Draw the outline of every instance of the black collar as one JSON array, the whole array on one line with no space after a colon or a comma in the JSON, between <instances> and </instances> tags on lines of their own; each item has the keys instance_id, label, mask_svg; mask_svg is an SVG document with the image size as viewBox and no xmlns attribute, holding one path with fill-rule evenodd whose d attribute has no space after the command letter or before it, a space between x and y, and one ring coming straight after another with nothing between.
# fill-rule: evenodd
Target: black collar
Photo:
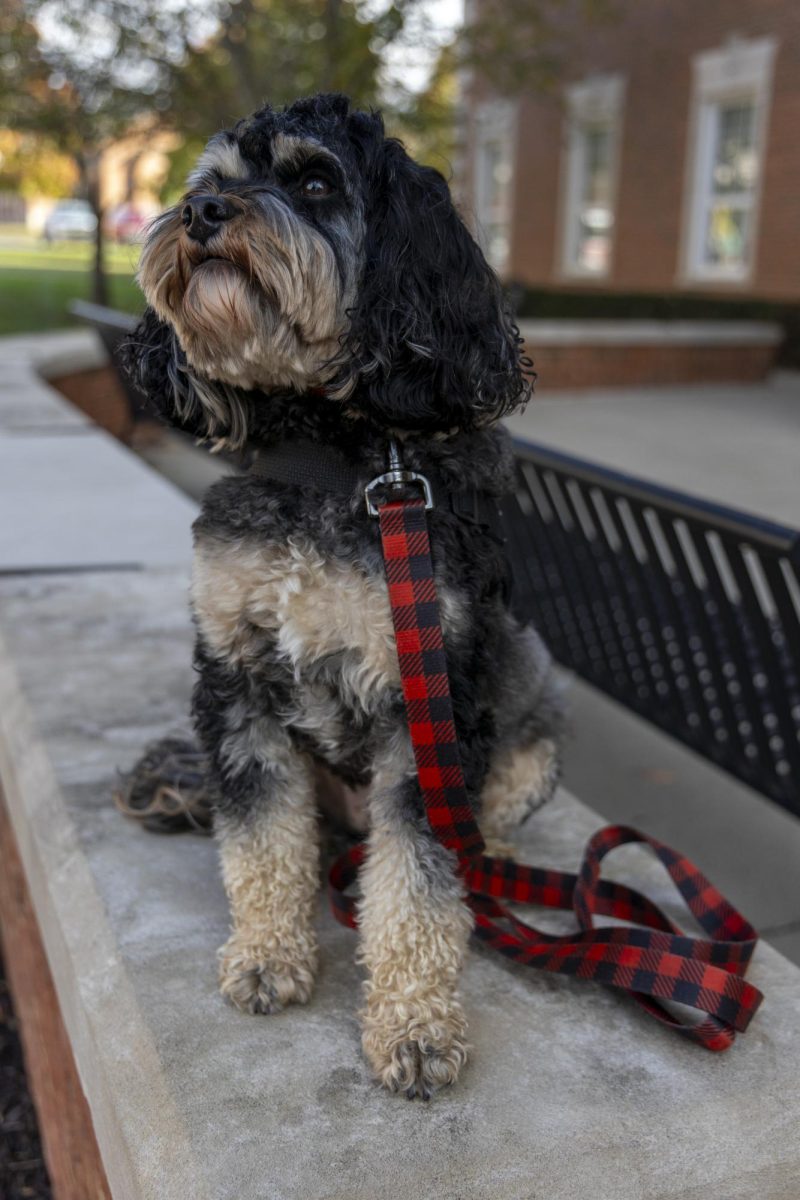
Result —
<instances>
[{"instance_id":1,"label":"black collar","mask_svg":"<svg viewBox=\"0 0 800 1200\"><path fill-rule=\"evenodd\" d=\"M250 475L272 482L302 489L349 498L359 495L363 497L366 511L366 490L374 475L365 465L353 461L333 446L301 438L291 438L273 445L260 446L256 449L250 468ZM433 508L450 510L463 519L496 529L499 520L496 499L471 486L457 489L448 486L437 469L432 466L424 470L424 479L428 487Z\"/></svg>"},{"instance_id":2,"label":"black collar","mask_svg":"<svg viewBox=\"0 0 800 1200\"><path fill-rule=\"evenodd\" d=\"M255 451L250 470L253 475L275 482L306 489L346 496L352 495L360 486L363 490L368 474L367 469L347 457L333 446L303 438L291 438L272 445L259 446Z\"/></svg>"}]
</instances>

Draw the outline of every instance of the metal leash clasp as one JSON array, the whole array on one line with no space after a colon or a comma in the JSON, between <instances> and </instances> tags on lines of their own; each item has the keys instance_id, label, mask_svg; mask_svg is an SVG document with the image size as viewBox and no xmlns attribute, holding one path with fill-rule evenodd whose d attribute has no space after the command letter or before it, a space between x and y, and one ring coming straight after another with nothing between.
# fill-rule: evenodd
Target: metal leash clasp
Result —
<instances>
[{"instance_id":1,"label":"metal leash clasp","mask_svg":"<svg viewBox=\"0 0 800 1200\"><path fill-rule=\"evenodd\" d=\"M403 468L398 444L395 439L390 439L388 455L388 470L370 481L367 485L364 492L368 515L377 518L380 514L373 500L373 492L382 487L399 491L409 484L421 485L426 511L433 509L433 497L430 482L423 474Z\"/></svg>"}]
</instances>

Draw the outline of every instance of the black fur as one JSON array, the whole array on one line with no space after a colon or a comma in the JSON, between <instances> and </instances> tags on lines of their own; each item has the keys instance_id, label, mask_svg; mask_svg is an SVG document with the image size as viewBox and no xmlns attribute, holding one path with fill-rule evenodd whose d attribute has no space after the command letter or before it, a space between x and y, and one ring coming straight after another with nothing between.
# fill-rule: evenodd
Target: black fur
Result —
<instances>
[{"instance_id":1,"label":"black fur","mask_svg":"<svg viewBox=\"0 0 800 1200\"><path fill-rule=\"evenodd\" d=\"M171 327L159 319L151 307L147 307L135 332L120 345L116 353L118 363L143 396L150 413L200 439L207 437L209 431L207 418L187 368L185 356Z\"/></svg>"},{"instance_id":2,"label":"black fur","mask_svg":"<svg viewBox=\"0 0 800 1200\"><path fill-rule=\"evenodd\" d=\"M385 138L381 118L355 114L347 125L367 184L366 260L359 296L343 346L344 370L357 376L359 405L379 425L429 430L455 428L467 429L502 418L528 398L529 387L520 358L519 336L506 311L498 281L454 208L446 181L436 170L413 162L398 141Z\"/></svg>"}]
</instances>

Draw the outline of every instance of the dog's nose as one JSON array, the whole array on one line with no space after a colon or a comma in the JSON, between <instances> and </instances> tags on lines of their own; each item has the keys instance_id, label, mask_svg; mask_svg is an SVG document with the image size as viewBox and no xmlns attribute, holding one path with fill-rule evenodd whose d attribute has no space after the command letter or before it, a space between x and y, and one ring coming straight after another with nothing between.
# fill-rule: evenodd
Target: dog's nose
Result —
<instances>
[{"instance_id":1,"label":"dog's nose","mask_svg":"<svg viewBox=\"0 0 800 1200\"><path fill-rule=\"evenodd\" d=\"M231 204L222 196L206 194L193 197L185 205L181 214L181 220L188 234L192 239L204 243L217 232L223 223L229 220L236 214Z\"/></svg>"}]
</instances>

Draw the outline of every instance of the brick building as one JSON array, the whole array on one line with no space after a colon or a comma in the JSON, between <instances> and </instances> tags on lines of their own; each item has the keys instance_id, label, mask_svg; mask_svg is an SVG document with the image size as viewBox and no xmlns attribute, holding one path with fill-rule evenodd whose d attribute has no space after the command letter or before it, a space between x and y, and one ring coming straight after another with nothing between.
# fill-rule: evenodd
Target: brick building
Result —
<instances>
[{"instance_id":1,"label":"brick building","mask_svg":"<svg viewBox=\"0 0 800 1200\"><path fill-rule=\"evenodd\" d=\"M576 27L558 96L525 94L513 99L487 97L478 79L466 80L463 111L465 151L459 180L466 208L473 212L490 260L504 278L538 289L745 298L795 303L800 300L800 0L616 0L613 17L584 34Z\"/></svg>"}]
</instances>

